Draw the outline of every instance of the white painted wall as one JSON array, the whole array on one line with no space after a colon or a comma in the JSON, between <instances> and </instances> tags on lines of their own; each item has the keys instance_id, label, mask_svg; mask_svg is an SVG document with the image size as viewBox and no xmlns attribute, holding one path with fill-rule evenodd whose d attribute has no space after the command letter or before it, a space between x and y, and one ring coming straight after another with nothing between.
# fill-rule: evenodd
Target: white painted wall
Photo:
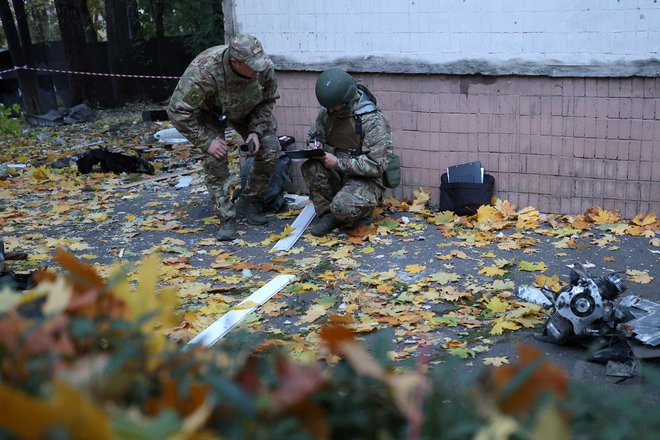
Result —
<instances>
[{"instance_id":1,"label":"white painted wall","mask_svg":"<svg viewBox=\"0 0 660 440\"><path fill-rule=\"evenodd\" d=\"M233 32L255 34L263 43L267 52L288 63L304 65L335 62L339 59L374 59L402 63L422 63L432 65L449 65L470 60L498 65L510 63L554 64L572 66L598 66L654 60L660 59L660 1L654 0L232 0L227 2L233 9Z\"/></svg>"}]
</instances>

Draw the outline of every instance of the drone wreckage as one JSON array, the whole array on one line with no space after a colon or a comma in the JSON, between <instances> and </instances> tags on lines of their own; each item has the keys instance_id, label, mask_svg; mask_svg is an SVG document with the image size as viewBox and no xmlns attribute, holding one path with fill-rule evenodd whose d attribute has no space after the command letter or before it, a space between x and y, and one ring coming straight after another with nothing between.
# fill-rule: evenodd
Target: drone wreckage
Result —
<instances>
[{"instance_id":1,"label":"drone wreckage","mask_svg":"<svg viewBox=\"0 0 660 440\"><path fill-rule=\"evenodd\" d=\"M611 376L632 377L637 373L637 361L641 359L660 358L660 304L647 300L636 295L621 295L627 290L624 282L615 272L603 277L592 277L581 263L575 263L571 271L569 284L557 292L545 287L539 289L528 286L519 286L517 297L553 310L543 325L542 332L535 334L536 338L543 341L559 344L575 343L595 350L588 360L607 364L607 374Z\"/></svg>"}]
</instances>

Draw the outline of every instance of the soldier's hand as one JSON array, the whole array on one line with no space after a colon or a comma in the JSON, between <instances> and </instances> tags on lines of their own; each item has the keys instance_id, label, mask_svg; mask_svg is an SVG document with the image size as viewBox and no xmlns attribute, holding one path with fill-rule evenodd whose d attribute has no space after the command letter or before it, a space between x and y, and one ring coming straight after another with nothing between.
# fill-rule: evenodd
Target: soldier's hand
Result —
<instances>
[{"instance_id":1,"label":"soldier's hand","mask_svg":"<svg viewBox=\"0 0 660 440\"><path fill-rule=\"evenodd\" d=\"M255 133L250 133L245 140L246 144L253 140L254 144L254 150L251 152L247 154L251 156L256 156L260 148L260 143L258 135Z\"/></svg>"},{"instance_id":2,"label":"soldier's hand","mask_svg":"<svg viewBox=\"0 0 660 440\"><path fill-rule=\"evenodd\" d=\"M221 139L214 139L211 143L206 153L211 156L218 160L223 159L227 157L227 145L225 141Z\"/></svg>"},{"instance_id":3,"label":"soldier's hand","mask_svg":"<svg viewBox=\"0 0 660 440\"><path fill-rule=\"evenodd\" d=\"M330 153L326 152L324 156L320 157L319 160L322 160L323 164L324 167L328 169L336 169L338 166L338 160L336 156Z\"/></svg>"}]
</instances>

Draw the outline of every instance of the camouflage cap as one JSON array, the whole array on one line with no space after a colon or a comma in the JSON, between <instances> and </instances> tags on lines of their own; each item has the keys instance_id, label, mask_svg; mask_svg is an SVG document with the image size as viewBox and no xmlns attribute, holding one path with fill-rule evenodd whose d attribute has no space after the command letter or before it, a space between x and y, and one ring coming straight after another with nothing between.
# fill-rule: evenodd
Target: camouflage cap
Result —
<instances>
[{"instance_id":1,"label":"camouflage cap","mask_svg":"<svg viewBox=\"0 0 660 440\"><path fill-rule=\"evenodd\" d=\"M252 69L258 72L264 71L270 64L270 60L265 53L261 44L254 36L246 34L242 34L234 37L231 41L229 45L230 50L229 55L234 58L246 64Z\"/></svg>"}]
</instances>

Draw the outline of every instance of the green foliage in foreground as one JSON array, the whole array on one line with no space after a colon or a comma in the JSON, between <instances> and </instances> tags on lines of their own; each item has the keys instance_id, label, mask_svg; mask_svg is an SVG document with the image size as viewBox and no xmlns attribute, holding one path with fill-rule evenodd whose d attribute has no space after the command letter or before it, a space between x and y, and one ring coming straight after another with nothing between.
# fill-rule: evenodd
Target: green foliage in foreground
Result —
<instances>
[{"instance_id":1,"label":"green foliage in foreground","mask_svg":"<svg viewBox=\"0 0 660 440\"><path fill-rule=\"evenodd\" d=\"M137 289L131 290L121 269L107 281L63 251L55 259L71 273L66 277L49 273L40 275L40 283L34 291L22 294L7 288L0 289L0 417L0 438L88 438L91 431L96 439L347 439L652 439L660 430L660 373L653 369L643 369L643 388L626 387L619 390L584 384L570 384L566 372L529 349L521 350L519 363L488 370L476 383L461 377L460 360L430 369L393 364L388 357L390 337L379 339L370 354L347 328L330 322L318 334L328 348L327 360L339 355L339 362L298 363L273 342L254 335L236 332L212 348L178 346L166 340L157 328L166 323L172 295L155 289L155 260L140 267Z\"/></svg>"}]
</instances>

